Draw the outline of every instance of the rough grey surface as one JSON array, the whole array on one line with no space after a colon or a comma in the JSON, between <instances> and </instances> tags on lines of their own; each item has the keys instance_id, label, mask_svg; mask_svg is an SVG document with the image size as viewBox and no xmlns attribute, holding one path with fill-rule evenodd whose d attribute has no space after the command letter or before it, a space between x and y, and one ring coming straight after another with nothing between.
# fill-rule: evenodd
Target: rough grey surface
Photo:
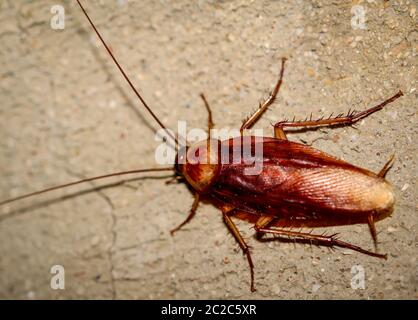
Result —
<instances>
[{"instance_id":1,"label":"rough grey surface","mask_svg":"<svg viewBox=\"0 0 418 320\"><path fill-rule=\"evenodd\" d=\"M1 207L0 236L0 298L38 298L198 298L347 299L418 298L417 239L417 58L418 40L416 5L413 1L227 1L223 2L207 1L85 1L90 14L137 86L164 122L175 129L178 120L187 120L189 127L205 127L206 116L198 93L205 92L212 106L216 127L239 127L242 120L272 88L277 76L280 56L288 57L285 81L276 103L257 125L271 135L270 123L285 118L338 114L352 108L360 110L379 102L402 89L406 96L352 128L325 129L290 135L291 140L307 143L362 167L378 171L392 153L396 151L396 162L386 178L395 186L397 202L393 216L378 223L380 250L389 254L389 260L383 261L353 252L281 243L260 243L255 240L249 224L238 221L238 226L253 248L257 293L250 293L248 265L235 241L228 233L218 210L209 204L200 205L196 218L173 238L168 231L185 218L194 197L183 184L166 185L162 179L145 178L90 192L93 183ZM50 29L51 6L61 1L4 1L0 2L0 70L1 199L80 178L127 169L155 166L154 122L139 105L93 33L74 1L65 1L66 25L64 30ZM373 248L367 225L356 225L329 229L341 233L342 238L367 248ZM66 290L52 290L50 269L55 263L65 267ZM350 24L354 3L366 8L366 30L354 30ZM365 290L350 287L354 265L363 266L365 273ZM104 185L121 181L116 179L94 185Z\"/></svg>"}]
</instances>

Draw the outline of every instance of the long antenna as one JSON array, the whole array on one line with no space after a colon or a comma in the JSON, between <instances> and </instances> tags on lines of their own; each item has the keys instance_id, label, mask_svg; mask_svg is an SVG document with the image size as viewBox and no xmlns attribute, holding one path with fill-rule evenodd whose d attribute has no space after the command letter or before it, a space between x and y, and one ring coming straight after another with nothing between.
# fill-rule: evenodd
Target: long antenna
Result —
<instances>
[{"instance_id":1,"label":"long antenna","mask_svg":"<svg viewBox=\"0 0 418 320\"><path fill-rule=\"evenodd\" d=\"M175 142L176 146L180 145L179 144L177 139L163 124L153 112L134 86L122 67L117 60L104 40L91 19L82 5L79 0L77 0L78 5L79 5L87 19L102 43L111 57L123 76L144 106L154 119L158 123L162 129L164 129L167 133Z\"/></svg>"},{"instance_id":2,"label":"long antenna","mask_svg":"<svg viewBox=\"0 0 418 320\"><path fill-rule=\"evenodd\" d=\"M117 176L132 174L148 172L169 171L174 171L174 167L164 167L160 168L154 168L142 169L126 171L118 172L104 175L88 178L73 182L52 187L38 191L27 194L13 198L8 199L0 202L0 206L9 203L30 197L45 193L51 191L71 186L95 180L97 180Z\"/></svg>"}]
</instances>

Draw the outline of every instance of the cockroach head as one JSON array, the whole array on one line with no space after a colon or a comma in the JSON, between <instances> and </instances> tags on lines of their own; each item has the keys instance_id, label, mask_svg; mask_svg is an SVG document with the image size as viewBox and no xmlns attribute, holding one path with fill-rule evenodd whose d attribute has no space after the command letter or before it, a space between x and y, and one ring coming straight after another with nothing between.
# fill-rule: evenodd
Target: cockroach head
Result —
<instances>
[{"instance_id":1,"label":"cockroach head","mask_svg":"<svg viewBox=\"0 0 418 320\"><path fill-rule=\"evenodd\" d=\"M220 167L220 141L216 139L209 139L200 141L188 147L182 147L179 151L176 158L175 167L176 172L181 175L184 176L191 186L196 190L202 192L208 189L215 180L219 173Z\"/></svg>"}]
</instances>

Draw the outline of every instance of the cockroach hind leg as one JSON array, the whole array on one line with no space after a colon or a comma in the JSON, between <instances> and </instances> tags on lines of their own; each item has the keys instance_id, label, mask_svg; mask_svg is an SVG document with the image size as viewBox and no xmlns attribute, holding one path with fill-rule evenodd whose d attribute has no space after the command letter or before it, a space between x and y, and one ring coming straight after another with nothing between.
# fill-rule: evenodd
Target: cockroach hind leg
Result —
<instances>
[{"instance_id":1,"label":"cockroach hind leg","mask_svg":"<svg viewBox=\"0 0 418 320\"><path fill-rule=\"evenodd\" d=\"M175 228L170 231L171 235L173 236L175 232L176 232L189 222L190 222L195 215L197 210L198 204L199 206L200 197L198 193L195 193L195 196L194 201L187 217L182 223Z\"/></svg>"},{"instance_id":2,"label":"cockroach hind leg","mask_svg":"<svg viewBox=\"0 0 418 320\"><path fill-rule=\"evenodd\" d=\"M384 178L385 177L387 173L393 165L395 158L395 154L392 154L390 158L379 172L377 175L382 178Z\"/></svg>"},{"instance_id":3,"label":"cockroach hind leg","mask_svg":"<svg viewBox=\"0 0 418 320\"><path fill-rule=\"evenodd\" d=\"M387 259L387 254L381 254L364 249L360 247L347 242L341 240L337 238L337 233L329 236L324 234L320 235L316 235L311 233L304 233L297 231L292 231L280 229L270 228L260 228L259 232L272 234L278 236L279 238L286 236L297 241L312 241L318 245L321 245L331 247L338 247L345 248L360 252L378 258Z\"/></svg>"},{"instance_id":4,"label":"cockroach hind leg","mask_svg":"<svg viewBox=\"0 0 418 320\"><path fill-rule=\"evenodd\" d=\"M254 226L254 228L256 232L256 239L259 240L263 237L264 233L257 232L262 228L266 228L275 218L271 216L263 215L257 220Z\"/></svg>"}]
</instances>

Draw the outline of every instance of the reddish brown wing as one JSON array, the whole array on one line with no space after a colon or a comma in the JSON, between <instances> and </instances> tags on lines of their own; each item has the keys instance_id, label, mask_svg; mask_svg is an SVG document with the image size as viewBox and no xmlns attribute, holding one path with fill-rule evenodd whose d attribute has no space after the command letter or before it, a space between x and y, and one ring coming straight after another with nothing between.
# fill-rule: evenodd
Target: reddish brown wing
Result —
<instances>
[{"instance_id":1,"label":"reddish brown wing","mask_svg":"<svg viewBox=\"0 0 418 320\"><path fill-rule=\"evenodd\" d=\"M242 211L252 214L266 214L289 219L315 219L320 216L358 216L365 217L371 212L375 212L390 206L393 201L390 194L386 195L388 199L380 195L383 191L387 194L391 192L389 184L370 171L357 167L328 155L311 147L290 141L271 138L253 137L244 143L251 144L254 151L256 143L261 143L263 152L261 172L257 175L248 175L244 169L254 167L254 164L247 164L242 161L238 163L229 163L223 164L218 177L211 189L211 195L217 200L228 204ZM243 143L239 137L222 142L222 146L231 155L242 149Z\"/></svg>"}]
</instances>

